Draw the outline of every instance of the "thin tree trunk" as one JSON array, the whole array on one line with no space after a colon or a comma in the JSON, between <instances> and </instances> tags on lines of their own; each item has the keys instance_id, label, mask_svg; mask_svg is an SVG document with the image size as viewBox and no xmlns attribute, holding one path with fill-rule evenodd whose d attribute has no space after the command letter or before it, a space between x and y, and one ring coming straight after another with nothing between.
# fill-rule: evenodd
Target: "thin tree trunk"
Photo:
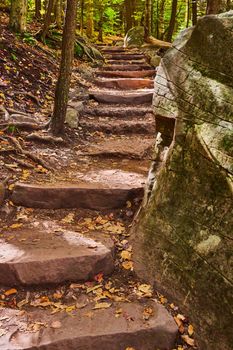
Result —
<instances>
[{"instance_id":1,"label":"thin tree trunk","mask_svg":"<svg viewBox=\"0 0 233 350\"><path fill-rule=\"evenodd\" d=\"M220 0L207 0L207 7L206 14L209 15L214 14L218 14L220 12L221 2Z\"/></svg>"},{"instance_id":2,"label":"thin tree trunk","mask_svg":"<svg viewBox=\"0 0 233 350\"><path fill-rule=\"evenodd\" d=\"M76 29L77 4L77 0L68 0L67 5L64 28L63 32L61 61L60 66L59 75L56 87L55 96L54 109L50 128L51 132L55 135L60 135L64 133L64 125L66 114L68 101L70 82L72 70L73 61L74 57L74 48Z\"/></svg>"},{"instance_id":3,"label":"thin tree trunk","mask_svg":"<svg viewBox=\"0 0 233 350\"><path fill-rule=\"evenodd\" d=\"M56 0L55 11L55 17L57 25L57 26L60 30L62 27L62 0Z\"/></svg>"},{"instance_id":4,"label":"thin tree trunk","mask_svg":"<svg viewBox=\"0 0 233 350\"><path fill-rule=\"evenodd\" d=\"M103 28L104 12L104 8L103 3L100 2L99 7L99 13L98 30L99 30L98 37L98 41L103 42Z\"/></svg>"},{"instance_id":5,"label":"thin tree trunk","mask_svg":"<svg viewBox=\"0 0 233 350\"><path fill-rule=\"evenodd\" d=\"M163 40L164 30L164 20L165 4L165 0L160 0L159 8L158 23L158 37L157 35L158 39L159 39Z\"/></svg>"},{"instance_id":6,"label":"thin tree trunk","mask_svg":"<svg viewBox=\"0 0 233 350\"><path fill-rule=\"evenodd\" d=\"M36 19L41 19L41 0L35 0L35 15Z\"/></svg>"},{"instance_id":7,"label":"thin tree trunk","mask_svg":"<svg viewBox=\"0 0 233 350\"><path fill-rule=\"evenodd\" d=\"M134 25L134 15L136 8L136 4L135 0L125 0L124 4L125 8L125 32L127 33Z\"/></svg>"},{"instance_id":8,"label":"thin tree trunk","mask_svg":"<svg viewBox=\"0 0 233 350\"><path fill-rule=\"evenodd\" d=\"M152 0L146 0L145 3L145 41L151 34L151 29L152 23L151 19L152 7Z\"/></svg>"},{"instance_id":9,"label":"thin tree trunk","mask_svg":"<svg viewBox=\"0 0 233 350\"><path fill-rule=\"evenodd\" d=\"M177 7L178 0L173 0L172 3L172 9L171 16L168 29L167 36L166 38L168 42L171 42L172 40L172 38L175 26L176 19Z\"/></svg>"},{"instance_id":10,"label":"thin tree trunk","mask_svg":"<svg viewBox=\"0 0 233 350\"><path fill-rule=\"evenodd\" d=\"M44 22L44 23L41 34L41 40L44 41L45 41L46 36L48 32L50 24L51 24L52 17L52 13L54 6L55 0L49 0L45 17Z\"/></svg>"},{"instance_id":11,"label":"thin tree trunk","mask_svg":"<svg viewBox=\"0 0 233 350\"><path fill-rule=\"evenodd\" d=\"M94 21L93 17L94 15L93 0L87 0L87 26L86 33L89 38L91 38L93 36L94 28Z\"/></svg>"},{"instance_id":12,"label":"thin tree trunk","mask_svg":"<svg viewBox=\"0 0 233 350\"><path fill-rule=\"evenodd\" d=\"M192 24L195 25L197 24L197 0L192 0Z\"/></svg>"},{"instance_id":13,"label":"thin tree trunk","mask_svg":"<svg viewBox=\"0 0 233 350\"><path fill-rule=\"evenodd\" d=\"M81 0L81 6L80 4L81 8L81 12L80 23L80 29L81 35L83 35L84 25L84 0Z\"/></svg>"},{"instance_id":14,"label":"thin tree trunk","mask_svg":"<svg viewBox=\"0 0 233 350\"><path fill-rule=\"evenodd\" d=\"M21 33L25 31L26 29L27 9L28 5L27 0L12 0L11 2L10 21L10 28L15 32L19 32Z\"/></svg>"},{"instance_id":15,"label":"thin tree trunk","mask_svg":"<svg viewBox=\"0 0 233 350\"><path fill-rule=\"evenodd\" d=\"M185 12L186 17L185 20L186 24L186 28L190 27L189 26L190 18L190 0L186 0L186 14Z\"/></svg>"}]
</instances>

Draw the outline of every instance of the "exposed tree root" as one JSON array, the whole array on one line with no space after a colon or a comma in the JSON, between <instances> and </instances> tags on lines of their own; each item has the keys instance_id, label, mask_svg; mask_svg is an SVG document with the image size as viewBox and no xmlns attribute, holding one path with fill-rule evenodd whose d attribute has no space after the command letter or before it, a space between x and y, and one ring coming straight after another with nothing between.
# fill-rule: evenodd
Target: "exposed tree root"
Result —
<instances>
[{"instance_id":1,"label":"exposed tree root","mask_svg":"<svg viewBox=\"0 0 233 350\"><path fill-rule=\"evenodd\" d=\"M36 133L33 133L27 136L26 137L27 140L33 140L45 142L52 143L63 143L64 141L62 137L57 137L50 135L40 135Z\"/></svg>"},{"instance_id":2,"label":"exposed tree root","mask_svg":"<svg viewBox=\"0 0 233 350\"><path fill-rule=\"evenodd\" d=\"M13 160L13 161L17 163L23 167L31 169L35 168L34 167L33 165L21 159L16 158L12 156L9 157Z\"/></svg>"},{"instance_id":3,"label":"exposed tree root","mask_svg":"<svg viewBox=\"0 0 233 350\"><path fill-rule=\"evenodd\" d=\"M34 162L39 164L48 170L52 170L50 166L44 162L41 158L34 154L29 151L24 150L17 139L15 137L6 135L4 136L11 141L11 142L15 147L19 153L29 158L34 161Z\"/></svg>"},{"instance_id":4,"label":"exposed tree root","mask_svg":"<svg viewBox=\"0 0 233 350\"><path fill-rule=\"evenodd\" d=\"M2 105L0 107L0 114L3 114L4 116L4 120L7 121L9 120L10 116L10 115L6 108Z\"/></svg>"},{"instance_id":5,"label":"exposed tree root","mask_svg":"<svg viewBox=\"0 0 233 350\"><path fill-rule=\"evenodd\" d=\"M37 124L26 122L18 122L10 121L7 123L0 123L0 128L4 127L6 129L11 126L21 129L32 130L39 130L44 128L44 124L43 126L41 126Z\"/></svg>"},{"instance_id":6,"label":"exposed tree root","mask_svg":"<svg viewBox=\"0 0 233 350\"><path fill-rule=\"evenodd\" d=\"M22 94L27 96L33 100L35 102L36 102L39 107L41 107L41 104L38 98L32 94L28 92L24 91L14 91L15 94Z\"/></svg>"}]
</instances>

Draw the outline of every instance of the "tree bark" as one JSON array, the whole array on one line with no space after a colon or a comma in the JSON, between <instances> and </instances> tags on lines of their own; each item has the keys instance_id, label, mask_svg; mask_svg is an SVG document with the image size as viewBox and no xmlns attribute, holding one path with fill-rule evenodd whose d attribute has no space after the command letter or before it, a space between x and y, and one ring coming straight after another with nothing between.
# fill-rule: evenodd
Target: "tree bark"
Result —
<instances>
[{"instance_id":1,"label":"tree bark","mask_svg":"<svg viewBox=\"0 0 233 350\"><path fill-rule=\"evenodd\" d=\"M152 22L151 18L152 12L152 0L146 0L145 3L145 26L144 24L145 30L145 41L150 35L151 37L151 32Z\"/></svg>"},{"instance_id":2,"label":"tree bark","mask_svg":"<svg viewBox=\"0 0 233 350\"><path fill-rule=\"evenodd\" d=\"M166 38L168 42L171 42L172 40L172 38L175 26L176 19L177 7L178 0L173 0L172 3L172 9L171 16L170 20L167 34L167 38Z\"/></svg>"},{"instance_id":3,"label":"tree bark","mask_svg":"<svg viewBox=\"0 0 233 350\"><path fill-rule=\"evenodd\" d=\"M192 24L195 25L197 24L197 0L192 0Z\"/></svg>"},{"instance_id":4,"label":"tree bark","mask_svg":"<svg viewBox=\"0 0 233 350\"><path fill-rule=\"evenodd\" d=\"M89 38L91 38L93 36L94 28L94 22L93 17L94 15L93 0L87 0L87 9L86 7L87 13L87 24L86 33Z\"/></svg>"},{"instance_id":5,"label":"tree bark","mask_svg":"<svg viewBox=\"0 0 233 350\"><path fill-rule=\"evenodd\" d=\"M41 33L41 40L44 41L45 41L46 36L48 32L52 17L52 13L54 6L55 0L49 0L45 17L44 22L44 24Z\"/></svg>"},{"instance_id":6,"label":"tree bark","mask_svg":"<svg viewBox=\"0 0 233 350\"><path fill-rule=\"evenodd\" d=\"M62 0L56 0L55 9L55 17L57 26L60 30L62 27L62 22L63 18L62 13L63 15L62 6Z\"/></svg>"},{"instance_id":7,"label":"tree bark","mask_svg":"<svg viewBox=\"0 0 233 350\"><path fill-rule=\"evenodd\" d=\"M125 0L124 4L125 10L125 32L127 33L134 25L134 15L136 8L136 4L135 0Z\"/></svg>"},{"instance_id":8,"label":"tree bark","mask_svg":"<svg viewBox=\"0 0 233 350\"><path fill-rule=\"evenodd\" d=\"M27 0L12 0L11 2L10 21L10 28L15 32L23 33L26 29L27 10L27 6L28 6Z\"/></svg>"},{"instance_id":9,"label":"tree bark","mask_svg":"<svg viewBox=\"0 0 233 350\"><path fill-rule=\"evenodd\" d=\"M36 19L41 19L41 11L40 13L41 9L41 0L35 0L35 15Z\"/></svg>"},{"instance_id":10,"label":"tree bark","mask_svg":"<svg viewBox=\"0 0 233 350\"><path fill-rule=\"evenodd\" d=\"M207 7L206 14L209 15L214 14L218 14L220 11L221 5L221 1L219 0L207 0Z\"/></svg>"},{"instance_id":11,"label":"tree bark","mask_svg":"<svg viewBox=\"0 0 233 350\"><path fill-rule=\"evenodd\" d=\"M62 135L64 132L64 124L66 115L68 100L69 91L72 68L74 56L74 48L76 29L77 4L77 0L67 0L67 5L63 35L62 44L62 51L59 75L56 87L55 96L54 109L50 129L53 135Z\"/></svg>"},{"instance_id":12,"label":"tree bark","mask_svg":"<svg viewBox=\"0 0 233 350\"><path fill-rule=\"evenodd\" d=\"M80 22L80 29L81 35L83 35L84 25L84 0L81 0L80 7L81 7Z\"/></svg>"}]
</instances>

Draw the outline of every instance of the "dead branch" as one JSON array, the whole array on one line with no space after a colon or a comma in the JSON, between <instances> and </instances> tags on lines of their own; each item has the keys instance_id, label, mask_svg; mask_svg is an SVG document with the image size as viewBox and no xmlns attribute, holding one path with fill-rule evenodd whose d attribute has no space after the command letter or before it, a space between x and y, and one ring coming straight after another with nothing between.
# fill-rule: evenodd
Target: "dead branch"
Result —
<instances>
[{"instance_id":1,"label":"dead branch","mask_svg":"<svg viewBox=\"0 0 233 350\"><path fill-rule=\"evenodd\" d=\"M6 108L2 105L0 107L0 113L2 111L3 112L5 121L8 121L10 117L10 115Z\"/></svg>"},{"instance_id":2,"label":"dead branch","mask_svg":"<svg viewBox=\"0 0 233 350\"><path fill-rule=\"evenodd\" d=\"M40 135L36 133L32 133L32 134L26 136L26 139L29 140L33 140L45 142L51 143L55 142L53 143L63 143L64 141L62 137L56 137L49 135Z\"/></svg>"},{"instance_id":3,"label":"dead branch","mask_svg":"<svg viewBox=\"0 0 233 350\"><path fill-rule=\"evenodd\" d=\"M41 107L41 104L38 98L30 93L25 91L14 91L15 94L21 94L25 95L29 97L36 102L39 107Z\"/></svg>"},{"instance_id":4,"label":"dead branch","mask_svg":"<svg viewBox=\"0 0 233 350\"><path fill-rule=\"evenodd\" d=\"M45 168L49 170L52 170L50 166L46 164L43 160L36 155L30 152L23 149L19 142L15 137L6 135L8 136L5 136L11 141L16 148L20 154L22 154L27 157L31 159L36 163L40 164L41 165Z\"/></svg>"},{"instance_id":5,"label":"dead branch","mask_svg":"<svg viewBox=\"0 0 233 350\"><path fill-rule=\"evenodd\" d=\"M34 166L31 164L26 162L26 161L19 159L16 158L10 155L9 157L15 162L22 166L23 167L31 169L34 169Z\"/></svg>"},{"instance_id":6,"label":"dead branch","mask_svg":"<svg viewBox=\"0 0 233 350\"><path fill-rule=\"evenodd\" d=\"M13 122L9 121L8 123L0 123L0 128L5 127L3 128L12 126L20 129L33 130L38 130L43 129L44 125L42 126L37 124L26 122Z\"/></svg>"}]
</instances>

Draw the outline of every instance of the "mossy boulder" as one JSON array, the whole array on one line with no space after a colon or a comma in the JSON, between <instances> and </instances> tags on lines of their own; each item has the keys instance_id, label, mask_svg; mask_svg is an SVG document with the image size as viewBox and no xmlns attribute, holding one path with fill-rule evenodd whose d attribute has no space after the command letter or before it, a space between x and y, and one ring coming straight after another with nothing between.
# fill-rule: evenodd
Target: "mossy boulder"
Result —
<instances>
[{"instance_id":1,"label":"mossy boulder","mask_svg":"<svg viewBox=\"0 0 233 350\"><path fill-rule=\"evenodd\" d=\"M160 162L156 159L152 168L153 175L148 182L147 195L132 230L136 271L140 275L154 283L159 290L169 296L171 301L178 303L183 312L187 312L195 327L199 348L205 350L232 350L233 338L232 327L233 279L233 166L233 49L233 16L232 12L215 16L206 16L200 19L196 27L183 31L171 50L167 52L159 66L155 83L154 108L158 131L162 132L163 143L168 147L166 153L160 151ZM171 125L172 120L175 125L174 135L172 129L166 128L171 133L170 138L164 134L164 125Z\"/></svg>"},{"instance_id":2,"label":"mossy boulder","mask_svg":"<svg viewBox=\"0 0 233 350\"><path fill-rule=\"evenodd\" d=\"M127 47L140 47L143 45L144 41L145 31L144 27L140 26L136 26L138 27L134 27L129 30L124 39L124 46Z\"/></svg>"}]
</instances>

